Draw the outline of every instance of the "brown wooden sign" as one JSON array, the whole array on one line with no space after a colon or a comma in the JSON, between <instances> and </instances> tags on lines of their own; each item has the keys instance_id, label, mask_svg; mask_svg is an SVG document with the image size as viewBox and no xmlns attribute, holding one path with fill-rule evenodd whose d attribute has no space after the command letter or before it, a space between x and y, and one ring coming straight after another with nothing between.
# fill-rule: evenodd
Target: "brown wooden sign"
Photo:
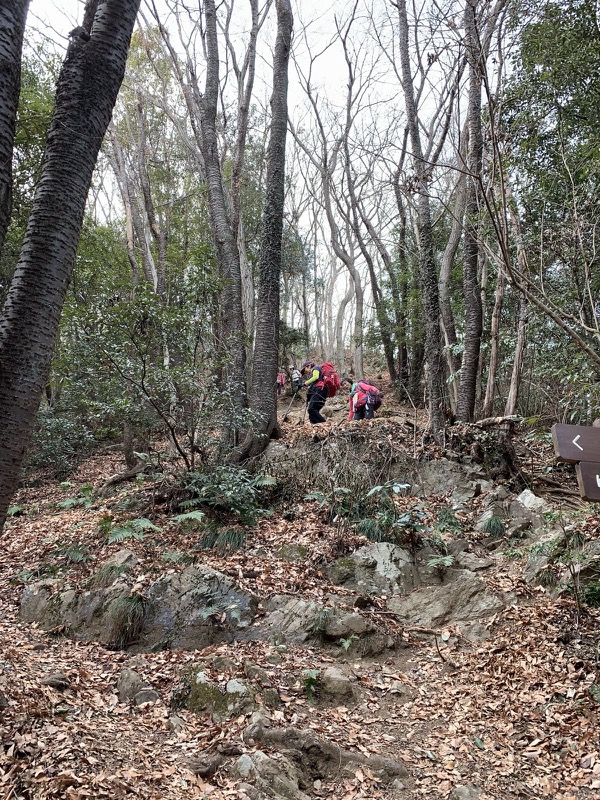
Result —
<instances>
[{"instance_id":1,"label":"brown wooden sign","mask_svg":"<svg viewBox=\"0 0 600 800\"><path fill-rule=\"evenodd\" d=\"M576 467L577 476L580 494L583 499L590 501L600 501L600 463L586 462L580 462Z\"/></svg>"},{"instance_id":2,"label":"brown wooden sign","mask_svg":"<svg viewBox=\"0 0 600 800\"><path fill-rule=\"evenodd\" d=\"M570 462L597 462L600 466L600 428L596 427L562 424L557 423L552 428L552 436L556 455L563 461Z\"/></svg>"}]
</instances>

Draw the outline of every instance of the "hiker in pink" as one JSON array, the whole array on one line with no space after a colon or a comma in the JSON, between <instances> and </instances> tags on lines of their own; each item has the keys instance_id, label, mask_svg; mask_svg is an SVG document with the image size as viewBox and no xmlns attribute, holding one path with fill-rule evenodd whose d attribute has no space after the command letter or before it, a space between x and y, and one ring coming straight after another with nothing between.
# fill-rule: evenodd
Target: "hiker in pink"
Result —
<instances>
[{"instance_id":1,"label":"hiker in pink","mask_svg":"<svg viewBox=\"0 0 600 800\"><path fill-rule=\"evenodd\" d=\"M383 394L378 388L373 385L361 380L353 384L350 393L351 410L353 411L352 420L373 419L382 402Z\"/></svg>"},{"instance_id":2,"label":"hiker in pink","mask_svg":"<svg viewBox=\"0 0 600 800\"><path fill-rule=\"evenodd\" d=\"M276 379L277 387L277 396L281 396L284 392L286 381L286 377L284 372L279 372Z\"/></svg>"}]
</instances>

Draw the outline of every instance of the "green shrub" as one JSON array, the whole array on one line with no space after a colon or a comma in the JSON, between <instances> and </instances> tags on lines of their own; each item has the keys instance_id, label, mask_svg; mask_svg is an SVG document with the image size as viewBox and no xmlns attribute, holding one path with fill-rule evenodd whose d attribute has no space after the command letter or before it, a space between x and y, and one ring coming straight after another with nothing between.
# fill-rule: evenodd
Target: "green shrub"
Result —
<instances>
[{"instance_id":1,"label":"green shrub","mask_svg":"<svg viewBox=\"0 0 600 800\"><path fill-rule=\"evenodd\" d=\"M209 472L188 472L185 489L192 495L189 499L182 501L179 505L183 510L204 507L210 508L218 517L236 516L243 524L254 525L257 516L267 513L261 506L263 488L275 486L277 482L271 477L256 475L238 467L222 465Z\"/></svg>"},{"instance_id":2,"label":"green shrub","mask_svg":"<svg viewBox=\"0 0 600 800\"><path fill-rule=\"evenodd\" d=\"M95 440L93 435L82 418L71 409L58 407L50 409L43 409L39 412L30 447L27 454L26 461L27 466L41 468L51 467L56 475L67 474L77 463L81 456L90 450Z\"/></svg>"}]
</instances>

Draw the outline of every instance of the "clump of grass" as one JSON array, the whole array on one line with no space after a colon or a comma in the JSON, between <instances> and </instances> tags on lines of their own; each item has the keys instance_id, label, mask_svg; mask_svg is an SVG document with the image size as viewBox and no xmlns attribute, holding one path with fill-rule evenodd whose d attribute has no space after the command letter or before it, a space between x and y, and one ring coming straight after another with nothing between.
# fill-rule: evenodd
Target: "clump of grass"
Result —
<instances>
[{"instance_id":1,"label":"clump of grass","mask_svg":"<svg viewBox=\"0 0 600 800\"><path fill-rule=\"evenodd\" d=\"M113 600L109 607L108 612L110 623L110 644L116 649L124 649L135 641L139 636L143 628L148 613L148 601L141 595L136 593Z\"/></svg>"},{"instance_id":2,"label":"clump of grass","mask_svg":"<svg viewBox=\"0 0 600 800\"><path fill-rule=\"evenodd\" d=\"M220 529L216 528L210 530L204 535L199 544L200 548L205 549L212 549L222 554L232 553L240 549L245 544L245 532L239 529L233 528Z\"/></svg>"},{"instance_id":3,"label":"clump of grass","mask_svg":"<svg viewBox=\"0 0 600 800\"><path fill-rule=\"evenodd\" d=\"M118 578L129 570L128 566L124 564L120 565L114 564L104 564L93 574L90 577L88 581L88 586L91 588L107 588L113 584Z\"/></svg>"},{"instance_id":4,"label":"clump of grass","mask_svg":"<svg viewBox=\"0 0 600 800\"><path fill-rule=\"evenodd\" d=\"M492 537L499 538L505 534L506 527L503 519L497 515L493 515L483 523L483 531Z\"/></svg>"}]
</instances>

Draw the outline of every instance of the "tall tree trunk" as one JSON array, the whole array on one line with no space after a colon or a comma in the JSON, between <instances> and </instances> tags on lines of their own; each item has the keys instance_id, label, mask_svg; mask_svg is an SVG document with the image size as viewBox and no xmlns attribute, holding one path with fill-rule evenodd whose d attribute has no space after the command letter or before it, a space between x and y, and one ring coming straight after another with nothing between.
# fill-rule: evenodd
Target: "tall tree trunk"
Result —
<instances>
[{"instance_id":1,"label":"tall tree trunk","mask_svg":"<svg viewBox=\"0 0 600 800\"><path fill-rule=\"evenodd\" d=\"M500 350L500 341L501 319L506 281L506 277L501 265L499 265L498 270L496 286L494 297L494 306L492 312L490 324L490 353L486 389L481 412L483 418L491 417L493 413L493 408Z\"/></svg>"},{"instance_id":2,"label":"tall tree trunk","mask_svg":"<svg viewBox=\"0 0 600 800\"><path fill-rule=\"evenodd\" d=\"M529 311L529 304L526 296L520 293L518 311L517 340L513 362L510 385L504 412L507 417L516 414L520 386L522 377L525 354L527 347L527 335Z\"/></svg>"},{"instance_id":3,"label":"tall tree trunk","mask_svg":"<svg viewBox=\"0 0 600 800\"><path fill-rule=\"evenodd\" d=\"M419 256L420 278L423 295L426 321L425 357L428 367L428 397L430 417L430 427L435 440L441 444L445 426L445 401L443 355L440 322L438 284L429 196L429 165L424 161L419 126L419 122L412 76L409 46L409 30L406 4L406 0L398 0L397 4L399 23L399 45L402 81L415 174L415 181L418 193L417 206L418 250Z\"/></svg>"},{"instance_id":4,"label":"tall tree trunk","mask_svg":"<svg viewBox=\"0 0 600 800\"><path fill-rule=\"evenodd\" d=\"M479 245L480 186L482 163L483 142L481 112L481 90L483 63L483 54L478 34L476 12L477 0L466 0L464 17L465 41L469 71L467 183L465 214L463 283L465 311L464 344L456 415L459 420L471 421L474 415L483 320L480 289L478 279Z\"/></svg>"},{"instance_id":5,"label":"tall tree trunk","mask_svg":"<svg viewBox=\"0 0 600 800\"><path fill-rule=\"evenodd\" d=\"M222 277L225 283L222 295L219 348L225 363L222 389L229 395L231 415L224 431L224 446L231 447L236 445L246 403L246 357L240 260L234 233L229 218L220 161L217 132L217 113L219 97L219 58L215 4L214 0L205 0L206 80L204 94L201 99L201 143L206 174L208 203L216 255Z\"/></svg>"},{"instance_id":6,"label":"tall tree trunk","mask_svg":"<svg viewBox=\"0 0 600 800\"><path fill-rule=\"evenodd\" d=\"M20 91L21 59L22 45L29 0L3 0L0 4L0 252L1 254L10 219L12 204L12 162L16 117Z\"/></svg>"},{"instance_id":7,"label":"tall tree trunk","mask_svg":"<svg viewBox=\"0 0 600 800\"><path fill-rule=\"evenodd\" d=\"M516 411L527 342L527 336L529 309L527 294L521 294L519 301L517 332L517 338L510 384L505 410L505 415L513 415ZM523 235L521 225L521 221L511 196L508 208L510 224L513 229L517 252L517 257L521 274L527 274L528 270L527 257L523 241Z\"/></svg>"},{"instance_id":8,"label":"tall tree trunk","mask_svg":"<svg viewBox=\"0 0 600 800\"><path fill-rule=\"evenodd\" d=\"M267 155L267 171L259 259L259 284L250 404L251 410L256 420L242 445L239 457L244 459L258 455L264 450L277 426L276 379L278 368L279 309L285 179L285 149L287 129L288 68L293 22L290 0L275 0L277 13L277 32L273 68L273 87L271 99L271 112L270 137Z\"/></svg>"},{"instance_id":9,"label":"tall tree trunk","mask_svg":"<svg viewBox=\"0 0 600 800\"><path fill-rule=\"evenodd\" d=\"M347 290L339 302L336 318L335 329L335 363L338 368L345 371L345 358L344 335L344 322L347 309L353 298L355 292L353 282L350 276L348 276Z\"/></svg>"},{"instance_id":10,"label":"tall tree trunk","mask_svg":"<svg viewBox=\"0 0 600 800\"><path fill-rule=\"evenodd\" d=\"M130 40L140 0L101 0L88 3L81 31L72 37L58 81L55 108L48 136L40 181L37 187L20 257L0 319L0 505L0 531L4 523L9 503L17 484L19 472L33 429L40 400L48 376L62 309L71 275L92 174L124 74Z\"/></svg>"},{"instance_id":11,"label":"tall tree trunk","mask_svg":"<svg viewBox=\"0 0 600 800\"><path fill-rule=\"evenodd\" d=\"M446 349L446 356L450 377L450 394L452 407L455 412L458 398L458 387L456 379L460 364L460 359L456 350L458 340L450 295L451 276L457 250L462 237L464 215L466 199L466 190L464 174L460 173L458 178L452 216L452 226L442 259L439 280L440 306L441 317ZM465 166L461 157L459 163L460 167Z\"/></svg>"}]
</instances>

